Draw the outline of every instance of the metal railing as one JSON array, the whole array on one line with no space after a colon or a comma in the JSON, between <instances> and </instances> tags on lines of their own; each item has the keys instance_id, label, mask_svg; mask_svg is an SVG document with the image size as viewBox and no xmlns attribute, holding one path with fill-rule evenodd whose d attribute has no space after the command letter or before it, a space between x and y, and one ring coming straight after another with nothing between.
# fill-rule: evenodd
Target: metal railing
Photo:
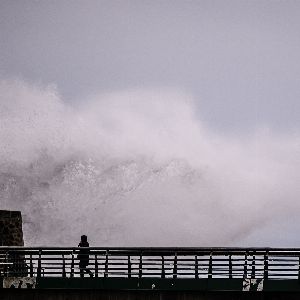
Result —
<instances>
[{"instance_id":1,"label":"metal railing","mask_svg":"<svg viewBox=\"0 0 300 300\"><path fill-rule=\"evenodd\" d=\"M300 279L300 249L296 248L180 248L101 248L97 247L85 248L66 248L50 247L38 248L16 247L0 247L0 276L7 277L77 277L87 275L96 277L147 278L171 278L175 279L188 278L215 278L290 279Z\"/></svg>"}]
</instances>

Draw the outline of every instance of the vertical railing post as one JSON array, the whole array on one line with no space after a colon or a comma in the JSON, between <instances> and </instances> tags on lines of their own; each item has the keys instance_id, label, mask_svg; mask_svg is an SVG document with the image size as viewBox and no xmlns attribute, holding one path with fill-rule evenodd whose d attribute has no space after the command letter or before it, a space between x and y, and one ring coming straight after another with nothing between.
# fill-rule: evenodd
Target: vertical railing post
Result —
<instances>
[{"instance_id":1,"label":"vertical railing post","mask_svg":"<svg viewBox=\"0 0 300 300\"><path fill-rule=\"evenodd\" d=\"M298 258L298 280L300 283L300 255Z\"/></svg>"},{"instance_id":2,"label":"vertical railing post","mask_svg":"<svg viewBox=\"0 0 300 300\"><path fill-rule=\"evenodd\" d=\"M74 277L74 266L75 268L74 264L75 266L74 255L74 250L72 250L71 259L71 265L70 276L71 278Z\"/></svg>"},{"instance_id":3,"label":"vertical railing post","mask_svg":"<svg viewBox=\"0 0 300 300\"><path fill-rule=\"evenodd\" d=\"M298 252L299 257L298 255L298 281L300 285L300 256Z\"/></svg>"},{"instance_id":4,"label":"vertical railing post","mask_svg":"<svg viewBox=\"0 0 300 300\"><path fill-rule=\"evenodd\" d=\"M37 277L41 277L41 267L42 253L42 249L39 250L38 260L37 275Z\"/></svg>"},{"instance_id":5,"label":"vertical railing post","mask_svg":"<svg viewBox=\"0 0 300 300\"><path fill-rule=\"evenodd\" d=\"M264 279L268 279L268 267L269 269L268 264L268 251L267 251L264 256Z\"/></svg>"},{"instance_id":6,"label":"vertical railing post","mask_svg":"<svg viewBox=\"0 0 300 300\"><path fill-rule=\"evenodd\" d=\"M33 267L32 254L30 254L30 277L33 277L34 275Z\"/></svg>"},{"instance_id":7,"label":"vertical railing post","mask_svg":"<svg viewBox=\"0 0 300 300\"><path fill-rule=\"evenodd\" d=\"M212 253L211 251L209 260L208 273L208 278L212 278L212 272L213 274L212 268L212 264L213 260L212 257Z\"/></svg>"},{"instance_id":8,"label":"vertical railing post","mask_svg":"<svg viewBox=\"0 0 300 300\"><path fill-rule=\"evenodd\" d=\"M18 269L17 264L17 260L16 258L17 256L15 252L12 252L10 256L10 260L13 265L12 265L13 267L11 269L9 273L10 273L10 276L17 277L18 277L17 270Z\"/></svg>"},{"instance_id":9,"label":"vertical railing post","mask_svg":"<svg viewBox=\"0 0 300 300\"><path fill-rule=\"evenodd\" d=\"M62 271L62 277L65 278L66 276L66 270L65 261L65 257L63 253L62 255L63 262Z\"/></svg>"},{"instance_id":10,"label":"vertical railing post","mask_svg":"<svg viewBox=\"0 0 300 300\"><path fill-rule=\"evenodd\" d=\"M246 250L245 255L244 269L244 273L243 278L246 279L247 278L248 264L248 254Z\"/></svg>"},{"instance_id":11,"label":"vertical railing post","mask_svg":"<svg viewBox=\"0 0 300 300\"><path fill-rule=\"evenodd\" d=\"M97 279L98 275L98 263L97 254L95 254L95 276Z\"/></svg>"},{"instance_id":12,"label":"vertical railing post","mask_svg":"<svg viewBox=\"0 0 300 300\"><path fill-rule=\"evenodd\" d=\"M251 275L251 279L254 279L255 277L255 252L253 252L252 259L252 266Z\"/></svg>"},{"instance_id":13,"label":"vertical railing post","mask_svg":"<svg viewBox=\"0 0 300 300\"><path fill-rule=\"evenodd\" d=\"M233 256L229 255L229 278L232 279L232 257Z\"/></svg>"},{"instance_id":14,"label":"vertical railing post","mask_svg":"<svg viewBox=\"0 0 300 300\"><path fill-rule=\"evenodd\" d=\"M4 270L3 274L4 272L4 277L8 277L8 272L9 274L8 269L9 258L8 260L9 255L8 250L5 254L5 258L4 262L5 264L4 266Z\"/></svg>"},{"instance_id":15,"label":"vertical railing post","mask_svg":"<svg viewBox=\"0 0 300 300\"><path fill-rule=\"evenodd\" d=\"M142 278L143 268L143 267L142 252L141 254L140 252L139 267L139 278Z\"/></svg>"},{"instance_id":16,"label":"vertical railing post","mask_svg":"<svg viewBox=\"0 0 300 300\"><path fill-rule=\"evenodd\" d=\"M105 268L104 277L107 278L108 276L108 250L106 250L105 266Z\"/></svg>"},{"instance_id":17,"label":"vertical railing post","mask_svg":"<svg viewBox=\"0 0 300 300\"><path fill-rule=\"evenodd\" d=\"M177 253L175 253L174 260L173 276L173 278L177 278Z\"/></svg>"},{"instance_id":18,"label":"vertical railing post","mask_svg":"<svg viewBox=\"0 0 300 300\"><path fill-rule=\"evenodd\" d=\"M131 278L131 264L130 255L128 255L128 278Z\"/></svg>"},{"instance_id":19,"label":"vertical railing post","mask_svg":"<svg viewBox=\"0 0 300 300\"><path fill-rule=\"evenodd\" d=\"M298 279L300 283L300 256L298 256Z\"/></svg>"},{"instance_id":20,"label":"vertical railing post","mask_svg":"<svg viewBox=\"0 0 300 300\"><path fill-rule=\"evenodd\" d=\"M106 250L105 259L104 274L105 279L107 276L108 278L108 250Z\"/></svg>"},{"instance_id":21,"label":"vertical railing post","mask_svg":"<svg viewBox=\"0 0 300 300\"><path fill-rule=\"evenodd\" d=\"M195 278L198 279L199 277L199 268L198 257L199 256L195 255Z\"/></svg>"},{"instance_id":22,"label":"vertical railing post","mask_svg":"<svg viewBox=\"0 0 300 300\"><path fill-rule=\"evenodd\" d=\"M161 278L165 278L165 265L164 256L162 256L162 269Z\"/></svg>"}]
</instances>

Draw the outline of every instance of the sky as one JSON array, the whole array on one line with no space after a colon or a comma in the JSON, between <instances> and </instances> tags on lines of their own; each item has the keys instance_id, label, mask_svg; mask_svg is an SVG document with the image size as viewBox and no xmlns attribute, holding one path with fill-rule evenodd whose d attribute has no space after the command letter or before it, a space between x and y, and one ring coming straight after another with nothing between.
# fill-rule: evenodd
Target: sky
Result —
<instances>
[{"instance_id":1,"label":"sky","mask_svg":"<svg viewBox=\"0 0 300 300\"><path fill-rule=\"evenodd\" d=\"M2 0L0 4L0 204L3 209L21 210L23 214L25 243L29 245L75 245L80 234L88 234L92 245L139 246L300 246L299 196L300 158L300 1L256 0L147 1L35 0L14 1Z\"/></svg>"},{"instance_id":2,"label":"sky","mask_svg":"<svg viewBox=\"0 0 300 300\"><path fill-rule=\"evenodd\" d=\"M299 130L300 56L300 5L299 1L260 0L194 1L104 1L77 1L10 1L2 0L0 4L0 78L20 78L30 82L56 85L65 100L71 103L82 101L83 97L94 93L137 88L146 88L169 87L184 90L192 95L197 103L198 115L210 126L218 130L243 131L263 126L285 131Z\"/></svg>"}]
</instances>

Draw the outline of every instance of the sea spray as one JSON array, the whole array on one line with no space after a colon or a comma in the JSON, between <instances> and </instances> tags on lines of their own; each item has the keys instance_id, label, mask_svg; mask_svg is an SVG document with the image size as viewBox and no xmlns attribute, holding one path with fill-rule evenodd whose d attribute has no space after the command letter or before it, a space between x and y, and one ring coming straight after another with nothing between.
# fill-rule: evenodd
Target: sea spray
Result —
<instances>
[{"instance_id":1,"label":"sea spray","mask_svg":"<svg viewBox=\"0 0 300 300\"><path fill-rule=\"evenodd\" d=\"M92 245L137 246L211 246L242 245L246 237L274 223L282 222L296 215L300 208L299 199L300 193L298 181L300 177L299 134L276 134L264 127L244 136L236 136L215 132L204 126L197 114L191 97L180 91L168 89L134 90L95 95L84 100L77 106L68 105L53 87L34 86L20 81L2 81L0 86L0 209L14 209L23 211L25 241L26 245L75 245L81 234L87 234ZM259 242L254 237L252 246ZM278 245L278 241L273 240L273 245Z\"/></svg>"}]
</instances>

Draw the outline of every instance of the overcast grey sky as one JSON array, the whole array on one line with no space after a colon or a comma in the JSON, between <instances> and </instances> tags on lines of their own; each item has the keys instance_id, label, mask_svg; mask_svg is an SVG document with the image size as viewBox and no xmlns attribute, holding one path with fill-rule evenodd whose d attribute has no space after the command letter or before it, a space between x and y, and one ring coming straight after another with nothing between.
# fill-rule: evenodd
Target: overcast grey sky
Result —
<instances>
[{"instance_id":1,"label":"overcast grey sky","mask_svg":"<svg viewBox=\"0 0 300 300\"><path fill-rule=\"evenodd\" d=\"M201 118L211 126L218 129L222 128L236 131L268 125L276 130L299 130L300 94L300 1L259 1L253 0L223 1L125 1L87 1L22 1L0 0L0 78L21 78L32 83L55 84L66 101L79 101L91 93L115 91L131 88L171 87L182 89L193 95L197 101Z\"/></svg>"},{"instance_id":2,"label":"overcast grey sky","mask_svg":"<svg viewBox=\"0 0 300 300\"><path fill-rule=\"evenodd\" d=\"M73 244L83 232L87 232L95 245L205 245L300 246L299 198L300 60L300 1L232 0L209 1L159 0L103 1L81 0L0 0L0 187L0 207L7 209L23 210L26 241L31 244ZM57 86L58 95L48 85ZM73 223L81 224L74 229Z\"/></svg>"}]
</instances>

